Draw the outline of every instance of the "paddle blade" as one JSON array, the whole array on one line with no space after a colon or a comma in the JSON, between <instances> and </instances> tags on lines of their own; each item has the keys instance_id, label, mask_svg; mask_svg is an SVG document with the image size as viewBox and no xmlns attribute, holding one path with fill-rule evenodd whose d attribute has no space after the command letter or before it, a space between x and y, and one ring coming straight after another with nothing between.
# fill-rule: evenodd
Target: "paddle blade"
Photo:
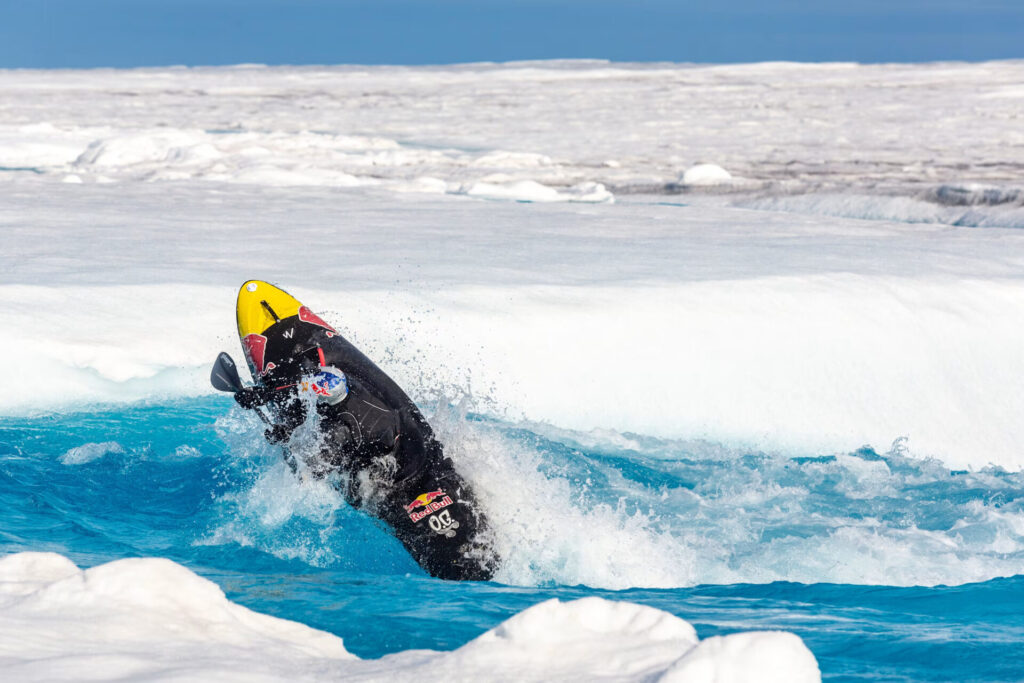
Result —
<instances>
[{"instance_id":1,"label":"paddle blade","mask_svg":"<svg viewBox=\"0 0 1024 683\"><path fill-rule=\"evenodd\" d=\"M235 393L243 388L242 382L239 376L235 363L229 354L221 352L215 362L211 372L211 383L214 388L220 391Z\"/></svg>"}]
</instances>

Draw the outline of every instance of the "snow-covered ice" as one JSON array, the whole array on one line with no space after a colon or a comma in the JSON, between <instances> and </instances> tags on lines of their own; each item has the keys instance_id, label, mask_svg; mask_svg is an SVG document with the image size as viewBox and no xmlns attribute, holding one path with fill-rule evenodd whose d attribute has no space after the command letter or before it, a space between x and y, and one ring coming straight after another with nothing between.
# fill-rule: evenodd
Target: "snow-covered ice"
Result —
<instances>
[{"instance_id":1,"label":"snow-covered ice","mask_svg":"<svg viewBox=\"0 0 1024 683\"><path fill-rule=\"evenodd\" d=\"M6 680L30 681L75 680L244 681L384 681L400 677L437 678L439 670L452 681L652 680L721 683L810 683L821 680L815 658L798 637L783 632L746 632L699 641L692 626L682 619L650 607L592 597L565 603L553 599L533 606L452 652L409 651L363 661L346 651L342 639L294 622L260 614L228 601L218 586L170 560L155 558L120 560L81 571L68 559L53 553L21 553L0 558L0 667Z\"/></svg>"},{"instance_id":2,"label":"snow-covered ice","mask_svg":"<svg viewBox=\"0 0 1024 683\"><path fill-rule=\"evenodd\" d=\"M734 177L776 192L821 191L919 194L935 186L968 182L999 185L1019 179L1024 134L1020 125L1022 62L1008 61L977 64L883 65L774 63L722 66L656 64L638 65L567 61L500 65L488 64L435 67L259 67L66 71L10 71L0 74L0 167L97 183L183 179L275 185L374 186L406 190L438 187L419 178L444 181L447 192L462 192L478 183L504 186L507 197L519 183L536 183L557 190L595 182L615 195L676 190L685 172L698 164L718 165ZM526 184L524 200L538 195L535 186ZM603 201L606 195L594 191L591 201Z\"/></svg>"},{"instance_id":3,"label":"snow-covered ice","mask_svg":"<svg viewBox=\"0 0 1024 683\"><path fill-rule=\"evenodd\" d=\"M236 284L252 276L271 279L305 297L373 349L417 360L415 372L457 382L470 375L512 414L576 428L602 427L675 437L700 437L762 449L843 450L910 437L910 449L956 466L1024 466L1024 342L1023 234L1016 230L970 230L953 226L1024 227L1024 135L1017 129L1024 62L879 66L766 64L720 67L558 62L444 67L266 67L0 72L0 154L3 352L19 361L4 376L3 409L204 391L203 366L217 349L234 346L226 316ZM35 369L46 364L50 379L40 383Z\"/></svg>"},{"instance_id":4,"label":"snow-covered ice","mask_svg":"<svg viewBox=\"0 0 1024 683\"><path fill-rule=\"evenodd\" d=\"M716 164L704 163L700 163L686 169L682 175L681 180L684 185L691 186L707 186L728 184L733 180L733 176L726 170Z\"/></svg>"},{"instance_id":5,"label":"snow-covered ice","mask_svg":"<svg viewBox=\"0 0 1024 683\"><path fill-rule=\"evenodd\" d=\"M952 466L1024 465L1024 281L1024 231L817 217L700 203L684 207L622 202L613 205L525 204L360 189L213 187L193 181L134 185L70 185L35 182L10 184L0 208L5 269L0 275L0 319L4 357L20 359L4 372L0 406L18 412L56 405L208 392L208 363L221 349L236 349L231 314L237 285L254 276L278 282L353 336L414 392L439 384L465 386L490 396L509 414L578 429L604 428L805 453L848 451L867 444L881 450L906 435L913 453L938 457Z\"/></svg>"}]
</instances>

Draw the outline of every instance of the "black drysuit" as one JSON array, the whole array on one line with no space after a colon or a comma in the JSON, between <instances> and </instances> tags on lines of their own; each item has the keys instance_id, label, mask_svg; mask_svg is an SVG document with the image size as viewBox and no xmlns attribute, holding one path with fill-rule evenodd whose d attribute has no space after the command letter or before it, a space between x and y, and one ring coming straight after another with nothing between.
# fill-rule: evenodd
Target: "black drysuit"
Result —
<instances>
[{"instance_id":1,"label":"black drysuit","mask_svg":"<svg viewBox=\"0 0 1024 683\"><path fill-rule=\"evenodd\" d=\"M316 403L320 435L318 453L304 459L315 477L339 473L339 488L349 503L384 521L420 565L432 576L453 580L490 580L498 562L490 543L486 521L469 486L456 470L418 408L394 381L343 337L291 317L276 323L263 334L267 337L267 358L278 359L256 389L235 396L247 408L269 402L275 425L266 432L270 441L285 441L307 418L308 401L301 400L296 389L302 379L315 373L320 365L333 366L346 373L349 395L339 404ZM296 464L286 447L286 457L294 468Z\"/></svg>"}]
</instances>

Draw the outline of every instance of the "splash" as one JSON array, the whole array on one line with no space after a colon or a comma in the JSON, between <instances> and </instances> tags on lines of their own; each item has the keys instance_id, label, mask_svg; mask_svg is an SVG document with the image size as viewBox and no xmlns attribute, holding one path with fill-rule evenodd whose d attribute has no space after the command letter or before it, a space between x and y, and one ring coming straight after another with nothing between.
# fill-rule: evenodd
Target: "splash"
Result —
<instances>
[{"instance_id":1,"label":"splash","mask_svg":"<svg viewBox=\"0 0 1024 683\"><path fill-rule=\"evenodd\" d=\"M1024 573L1024 474L991 467L975 471L951 471L936 460L916 457L902 438L881 455L870 449L811 457L737 450L710 442L669 440L607 430L578 432L538 423L498 420L475 413L476 398L467 390L439 394L426 412L457 467L473 485L492 524L495 547L504 560L497 581L522 586L578 585L614 589L785 581L891 585L953 585ZM371 518L346 506L329 482L290 473L272 447L258 443L251 480L222 498L224 520L207 541L249 544L278 556L327 567L383 552L387 558L373 566L385 572L416 570L389 533ZM222 419L226 436L239 417ZM242 430L244 447L252 448L252 433Z\"/></svg>"}]
</instances>

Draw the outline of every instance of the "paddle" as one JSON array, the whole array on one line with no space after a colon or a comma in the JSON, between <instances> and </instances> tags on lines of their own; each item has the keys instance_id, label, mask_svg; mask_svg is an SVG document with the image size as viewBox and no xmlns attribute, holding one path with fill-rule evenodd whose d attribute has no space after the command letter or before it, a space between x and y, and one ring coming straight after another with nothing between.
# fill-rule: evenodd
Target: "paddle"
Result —
<instances>
[{"instance_id":1,"label":"paddle","mask_svg":"<svg viewBox=\"0 0 1024 683\"><path fill-rule=\"evenodd\" d=\"M222 351L218 356L212 369L210 378L212 386L219 391L236 393L244 389L237 367L230 355ZM272 425L271 421L260 408L255 408L255 412L265 424Z\"/></svg>"},{"instance_id":2,"label":"paddle","mask_svg":"<svg viewBox=\"0 0 1024 683\"><path fill-rule=\"evenodd\" d=\"M213 386L217 390L225 392L236 393L244 388L236 366L230 355L225 352L221 352L217 358L212 369L210 379Z\"/></svg>"}]
</instances>

